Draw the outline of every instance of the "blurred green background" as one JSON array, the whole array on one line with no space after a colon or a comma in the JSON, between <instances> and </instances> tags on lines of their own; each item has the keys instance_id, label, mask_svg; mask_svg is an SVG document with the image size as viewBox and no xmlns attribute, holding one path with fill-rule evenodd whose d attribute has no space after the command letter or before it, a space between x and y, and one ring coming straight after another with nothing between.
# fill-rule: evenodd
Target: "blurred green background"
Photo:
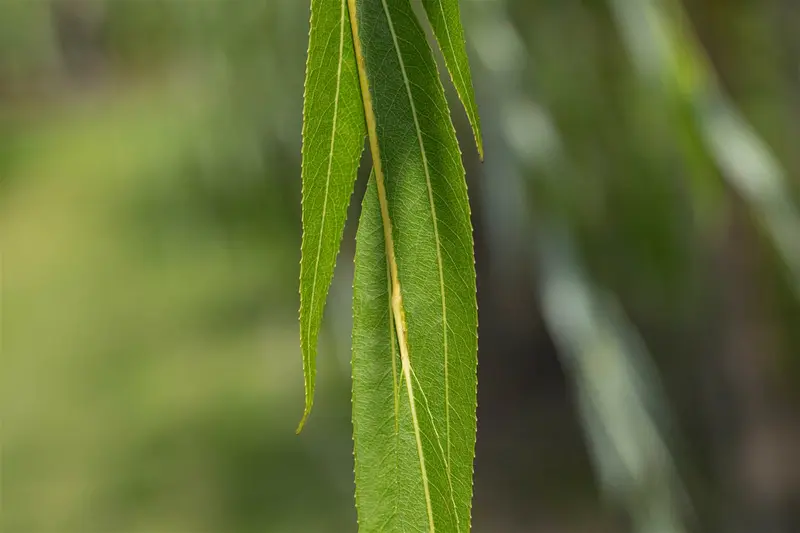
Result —
<instances>
[{"instance_id":1,"label":"blurred green background","mask_svg":"<svg viewBox=\"0 0 800 533\"><path fill-rule=\"evenodd\" d=\"M800 530L800 223L797 207L800 150L800 9L794 0L461 0L486 138L486 163L478 163L464 113L452 98L473 204L480 308L479 423L473 515L475 532L722 532L795 533ZM297 324L300 229L300 133L309 2L296 0L0 0L0 274L2 278L2 531L10 533L215 533L355 531L349 401L349 341L354 226L368 168L362 169L326 314L316 407L302 436L293 434L302 410L302 381Z\"/></svg>"}]
</instances>

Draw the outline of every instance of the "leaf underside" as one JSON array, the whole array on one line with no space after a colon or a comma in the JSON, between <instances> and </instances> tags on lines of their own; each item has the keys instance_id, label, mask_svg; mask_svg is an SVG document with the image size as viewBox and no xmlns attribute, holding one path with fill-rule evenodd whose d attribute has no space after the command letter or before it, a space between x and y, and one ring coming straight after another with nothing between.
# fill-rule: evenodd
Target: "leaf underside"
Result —
<instances>
[{"instance_id":1,"label":"leaf underside","mask_svg":"<svg viewBox=\"0 0 800 533\"><path fill-rule=\"evenodd\" d=\"M361 531L469 531L475 437L477 321L472 233L463 164L434 58L408 0L349 0L362 61L362 81L367 87L366 115L375 169L364 200L357 238L354 292L353 363L353 415L356 468L356 497ZM398 287L400 298L391 298Z\"/></svg>"},{"instance_id":2,"label":"leaf underside","mask_svg":"<svg viewBox=\"0 0 800 533\"><path fill-rule=\"evenodd\" d=\"M302 210L303 235L300 271L300 331L305 387L305 409L299 432L312 408L316 373L317 344L326 298L331 282L345 222L347 209L364 144L366 129L348 10L343 0L311 0L311 22L305 88L302 160L303 205Z\"/></svg>"}]
</instances>

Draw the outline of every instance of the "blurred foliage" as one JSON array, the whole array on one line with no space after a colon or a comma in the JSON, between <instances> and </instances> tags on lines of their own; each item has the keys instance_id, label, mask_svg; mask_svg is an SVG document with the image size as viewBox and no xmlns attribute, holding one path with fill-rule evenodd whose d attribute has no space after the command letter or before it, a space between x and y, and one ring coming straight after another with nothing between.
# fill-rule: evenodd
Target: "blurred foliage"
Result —
<instances>
[{"instance_id":1,"label":"blurred foliage","mask_svg":"<svg viewBox=\"0 0 800 533\"><path fill-rule=\"evenodd\" d=\"M0 245L2 252L3 531L12 533L354 531L348 365L352 230L347 235L321 347L319 406L302 438L293 435L303 402L296 320L299 247L299 150L307 4L293 0L3 0L0 10ZM463 0L463 8L486 139L486 164L465 150L476 224L481 318L480 409L475 508L475 531L623 531L622 521L601 508L574 421L580 419L562 375L531 366L556 357L549 333L535 324L542 310L561 350L584 337L554 327L552 316L569 316L569 298L539 310L549 280L578 271L599 332L644 353L663 376L666 401L676 409L674 427L658 408L646 413L663 427L703 531L798 531L800 488L800 387L800 306L797 296L797 142L800 137L800 22L794 2L784 0L721 2ZM633 378L635 394L648 406L648 388ZM642 444L634 425L629 435L613 434L628 444ZM465 116L454 115L463 139L470 139ZM622 408L604 420L625 420ZM603 351L587 341L584 353Z\"/></svg>"}]
</instances>

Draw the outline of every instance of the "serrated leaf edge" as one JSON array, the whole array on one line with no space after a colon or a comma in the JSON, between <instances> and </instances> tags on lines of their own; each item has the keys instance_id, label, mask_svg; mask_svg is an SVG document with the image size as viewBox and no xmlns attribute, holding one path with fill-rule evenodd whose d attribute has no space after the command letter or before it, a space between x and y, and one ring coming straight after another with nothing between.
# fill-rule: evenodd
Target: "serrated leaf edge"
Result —
<instances>
[{"instance_id":1,"label":"serrated leaf edge","mask_svg":"<svg viewBox=\"0 0 800 533\"><path fill-rule=\"evenodd\" d=\"M316 295L316 285L325 224L328 200L328 194L333 166L333 158L336 136L337 125L339 117L339 105L344 54L346 6L343 0L341 9L339 50L336 81L336 87L334 99L334 108L330 147L328 157L328 166L326 175L325 190L318 244L315 262L311 294L311 301L308 307L309 311L313 309ZM311 368L311 363L315 356L316 346L309 345L308 349L303 349L303 359L305 390L305 402L304 413L295 432L299 434L302 430L313 407L314 391L315 386ZM310 336L311 323L309 320L306 330L306 335ZM301 347L303 346L302 339L303 335L302 320L301 316ZM313 12L310 25L313 25ZM301 315L304 307L301 304Z\"/></svg>"},{"instance_id":2,"label":"serrated leaf edge","mask_svg":"<svg viewBox=\"0 0 800 533\"><path fill-rule=\"evenodd\" d=\"M470 72L466 79L464 73L459 64L457 58L453 58L452 64L440 43L439 47L442 52L449 75L470 122L476 146L480 161L484 161L484 151L481 127L480 118L477 108L471 74ZM444 12L443 4L441 0L436 0L435 3L438 7L442 15L446 37L451 49L455 48L448 22ZM429 2L423 2L423 6L426 12L430 22L430 15L428 11ZM456 3L457 15L460 19L460 9L458 9L458 3ZM456 72L461 82L461 86L456 81Z\"/></svg>"}]
</instances>

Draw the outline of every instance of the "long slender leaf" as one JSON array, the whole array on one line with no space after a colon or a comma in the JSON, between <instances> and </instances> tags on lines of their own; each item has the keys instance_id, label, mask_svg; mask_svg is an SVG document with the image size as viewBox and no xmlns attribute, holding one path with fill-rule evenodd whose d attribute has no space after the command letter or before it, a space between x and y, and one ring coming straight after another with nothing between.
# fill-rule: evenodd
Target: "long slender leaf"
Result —
<instances>
[{"instance_id":1,"label":"long slender leaf","mask_svg":"<svg viewBox=\"0 0 800 533\"><path fill-rule=\"evenodd\" d=\"M297 431L302 428L312 408L315 382L317 342L326 298L331 282L346 217L346 213L364 143L365 123L346 0L312 0L304 109L302 182L303 186L303 235L300 271L300 329L305 385L305 411Z\"/></svg>"},{"instance_id":2,"label":"long slender leaf","mask_svg":"<svg viewBox=\"0 0 800 533\"><path fill-rule=\"evenodd\" d=\"M445 60L446 65L458 94L463 104L472 128L479 155L482 161L484 154L480 119L475 98L471 72L460 13L459 0L423 0L423 6Z\"/></svg>"},{"instance_id":3,"label":"long slender leaf","mask_svg":"<svg viewBox=\"0 0 800 533\"><path fill-rule=\"evenodd\" d=\"M375 174L364 203L358 237L354 290L353 403L357 501L361 531L429 531L456 532L469 530L475 436L477 320L472 236L463 165L433 55L408 0L349 0Z\"/></svg>"}]
</instances>

